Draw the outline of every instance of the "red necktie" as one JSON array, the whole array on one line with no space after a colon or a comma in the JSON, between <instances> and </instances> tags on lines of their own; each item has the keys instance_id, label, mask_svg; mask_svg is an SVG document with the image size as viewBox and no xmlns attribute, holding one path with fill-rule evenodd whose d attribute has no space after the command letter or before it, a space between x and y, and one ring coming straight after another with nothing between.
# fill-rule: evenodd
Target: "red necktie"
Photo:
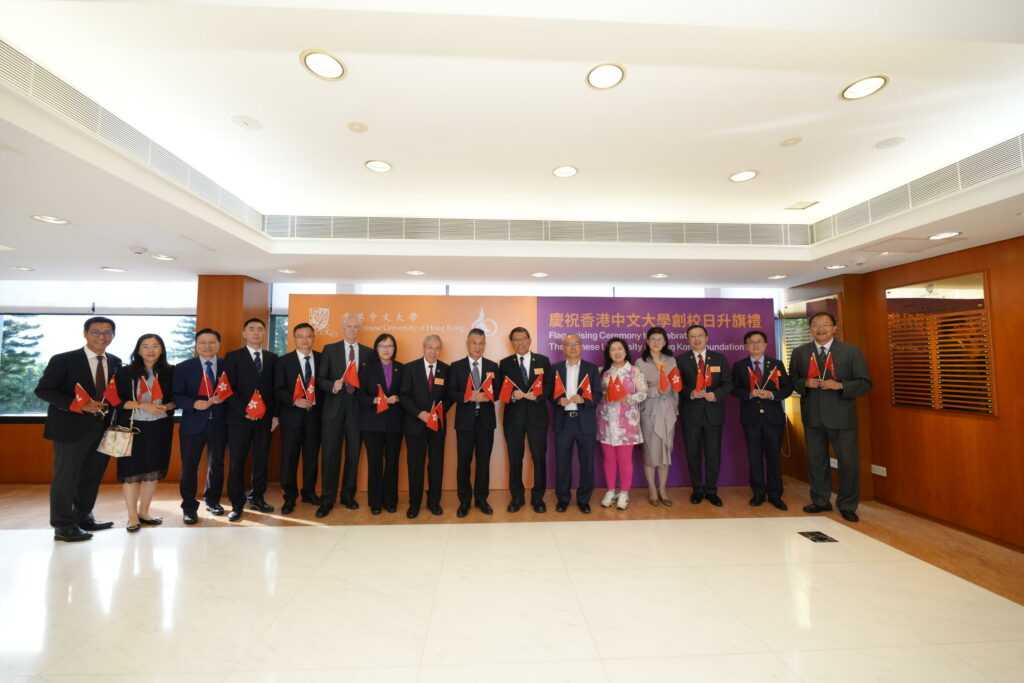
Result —
<instances>
[{"instance_id":1,"label":"red necktie","mask_svg":"<svg viewBox=\"0 0 1024 683\"><path fill-rule=\"evenodd\" d=\"M100 401L106 388L106 382L103 363L104 357L105 356L99 355L96 358L97 362L96 371L94 379L95 385L95 400Z\"/></svg>"},{"instance_id":2,"label":"red necktie","mask_svg":"<svg viewBox=\"0 0 1024 683\"><path fill-rule=\"evenodd\" d=\"M760 366L760 361L755 359L754 364L754 373L757 380L759 387L762 382L763 377Z\"/></svg>"},{"instance_id":3,"label":"red necktie","mask_svg":"<svg viewBox=\"0 0 1024 683\"><path fill-rule=\"evenodd\" d=\"M698 371L699 375L703 378L705 377L705 373L706 367L704 361L703 355L698 355Z\"/></svg>"},{"instance_id":4,"label":"red necktie","mask_svg":"<svg viewBox=\"0 0 1024 683\"><path fill-rule=\"evenodd\" d=\"M428 386L430 391L432 391L434 387L434 377L433 366L432 364L428 366L429 370L428 375Z\"/></svg>"}]
</instances>

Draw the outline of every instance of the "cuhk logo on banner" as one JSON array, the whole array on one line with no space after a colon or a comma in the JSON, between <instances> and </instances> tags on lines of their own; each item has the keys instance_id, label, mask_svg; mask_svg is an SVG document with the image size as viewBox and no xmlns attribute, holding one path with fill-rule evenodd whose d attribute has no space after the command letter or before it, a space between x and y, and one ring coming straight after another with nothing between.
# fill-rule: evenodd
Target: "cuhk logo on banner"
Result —
<instances>
[{"instance_id":1,"label":"cuhk logo on banner","mask_svg":"<svg viewBox=\"0 0 1024 683\"><path fill-rule=\"evenodd\" d=\"M482 330L485 332L485 336L490 337L496 335L498 332L498 323L493 319L487 318L483 307L481 307L477 319L472 323L471 328L477 328Z\"/></svg>"},{"instance_id":2,"label":"cuhk logo on banner","mask_svg":"<svg viewBox=\"0 0 1024 683\"><path fill-rule=\"evenodd\" d=\"M318 308L310 308L308 314L308 320L310 324L317 332L321 332L325 330L329 322L330 313L330 309L326 307L322 307Z\"/></svg>"}]
</instances>

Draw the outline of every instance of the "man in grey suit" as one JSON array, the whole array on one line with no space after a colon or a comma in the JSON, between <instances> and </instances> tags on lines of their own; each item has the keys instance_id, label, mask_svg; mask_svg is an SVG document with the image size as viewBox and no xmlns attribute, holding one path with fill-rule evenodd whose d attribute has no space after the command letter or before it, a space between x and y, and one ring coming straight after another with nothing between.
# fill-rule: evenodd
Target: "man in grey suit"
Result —
<instances>
[{"instance_id":1,"label":"man in grey suit","mask_svg":"<svg viewBox=\"0 0 1024 683\"><path fill-rule=\"evenodd\" d=\"M829 444L835 450L839 472L839 490L835 503L843 518L850 522L860 521L856 513L859 500L859 482L860 472L857 429L856 398L871 391L872 383L863 355L858 347L834 339L837 320L829 313L818 313L810 318L809 325L813 341L798 347L792 352L789 369L795 390L801 397L801 410L807 448L811 503L802 509L808 513L817 513L831 510L831 479L829 469Z\"/></svg>"}]
</instances>

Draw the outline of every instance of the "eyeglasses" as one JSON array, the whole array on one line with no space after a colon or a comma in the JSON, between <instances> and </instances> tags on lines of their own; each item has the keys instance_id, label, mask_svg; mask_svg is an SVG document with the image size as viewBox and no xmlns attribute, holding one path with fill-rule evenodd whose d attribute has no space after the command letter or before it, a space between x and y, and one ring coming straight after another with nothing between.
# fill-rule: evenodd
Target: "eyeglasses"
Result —
<instances>
[{"instance_id":1,"label":"eyeglasses","mask_svg":"<svg viewBox=\"0 0 1024 683\"><path fill-rule=\"evenodd\" d=\"M825 329L830 328L836 326L831 323L824 324L822 323L812 324L811 327L813 329Z\"/></svg>"},{"instance_id":2,"label":"eyeglasses","mask_svg":"<svg viewBox=\"0 0 1024 683\"><path fill-rule=\"evenodd\" d=\"M379 349L394 349L395 347L394 345L386 344L388 345L382 344L381 344L376 347Z\"/></svg>"},{"instance_id":3,"label":"eyeglasses","mask_svg":"<svg viewBox=\"0 0 1024 683\"><path fill-rule=\"evenodd\" d=\"M114 338L114 331L109 331L89 330L88 334L92 337L97 338L103 337L108 338Z\"/></svg>"},{"instance_id":4,"label":"eyeglasses","mask_svg":"<svg viewBox=\"0 0 1024 683\"><path fill-rule=\"evenodd\" d=\"M665 343L666 339L662 337L651 337L647 339L649 343Z\"/></svg>"},{"instance_id":5,"label":"eyeglasses","mask_svg":"<svg viewBox=\"0 0 1024 683\"><path fill-rule=\"evenodd\" d=\"M751 339L746 342L746 343L752 345L759 345L767 343L763 340L759 340Z\"/></svg>"}]
</instances>

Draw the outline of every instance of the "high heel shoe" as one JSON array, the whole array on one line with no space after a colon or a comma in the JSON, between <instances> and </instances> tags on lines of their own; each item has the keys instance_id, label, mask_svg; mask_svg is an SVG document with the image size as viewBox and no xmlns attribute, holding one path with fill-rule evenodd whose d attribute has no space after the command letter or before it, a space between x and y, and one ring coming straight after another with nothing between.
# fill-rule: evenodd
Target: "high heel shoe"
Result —
<instances>
[{"instance_id":1,"label":"high heel shoe","mask_svg":"<svg viewBox=\"0 0 1024 683\"><path fill-rule=\"evenodd\" d=\"M661 504L667 507L672 507L672 502L667 496L662 494L659 491L659 496Z\"/></svg>"},{"instance_id":2,"label":"high heel shoe","mask_svg":"<svg viewBox=\"0 0 1024 683\"><path fill-rule=\"evenodd\" d=\"M653 496L649 496L649 504L652 506L658 506L659 504L659 500L658 498Z\"/></svg>"}]
</instances>

